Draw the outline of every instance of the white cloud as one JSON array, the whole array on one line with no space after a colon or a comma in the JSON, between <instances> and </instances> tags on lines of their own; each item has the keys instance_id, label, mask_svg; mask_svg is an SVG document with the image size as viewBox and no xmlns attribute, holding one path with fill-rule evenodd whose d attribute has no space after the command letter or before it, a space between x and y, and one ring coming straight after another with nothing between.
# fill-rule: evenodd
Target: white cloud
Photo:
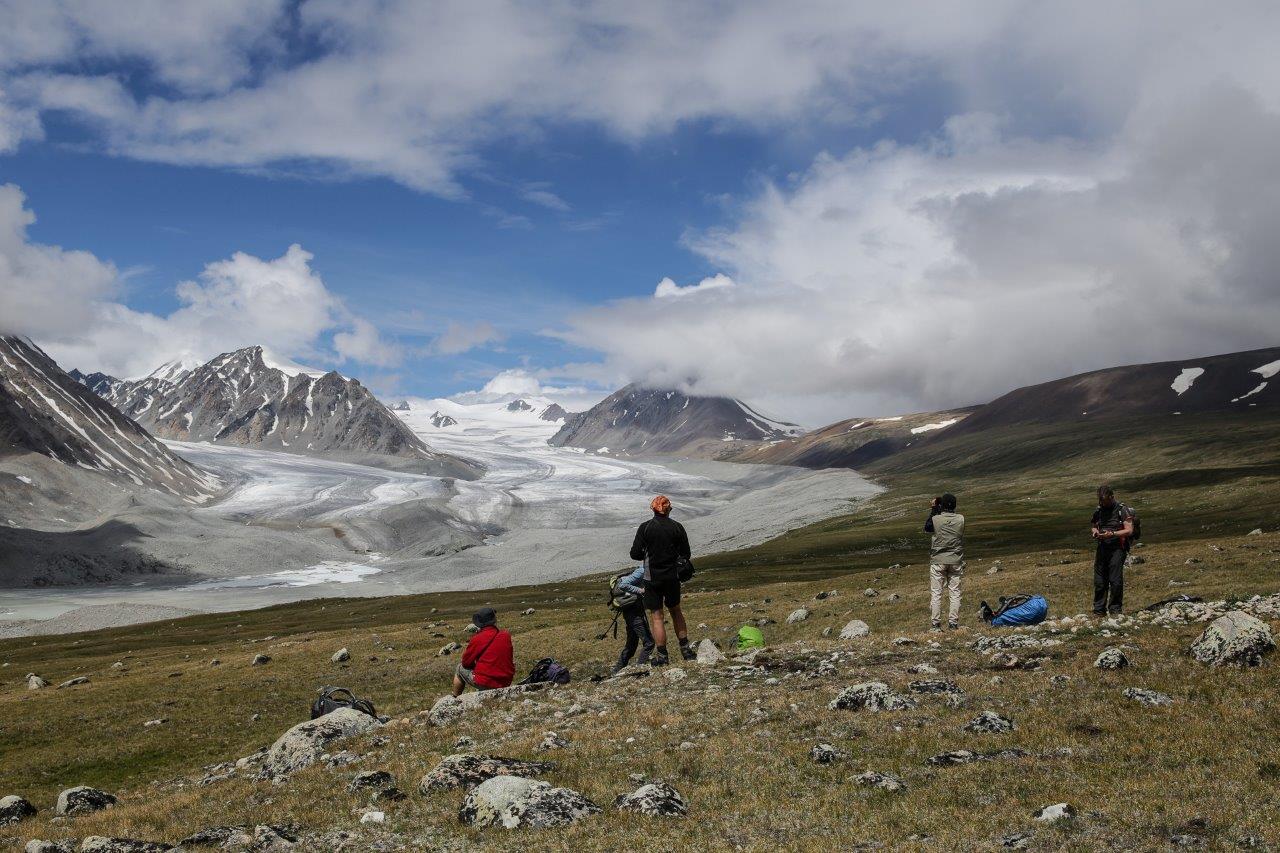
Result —
<instances>
[{"instance_id":1,"label":"white cloud","mask_svg":"<svg viewBox=\"0 0 1280 853\"><path fill-rule=\"evenodd\" d=\"M174 290L181 307L166 316L137 311L115 300L123 276L115 267L90 253L31 242L26 229L35 220L18 186L0 185L0 332L28 335L40 341L64 367L96 368L123 377L144 375L161 363L180 356L205 359L240 346L262 344L284 355L358 361L383 367L399 362L399 350L382 339L374 325L352 313L311 266L312 254L294 244L279 258L266 260L243 253L207 265L197 280L180 282ZM335 356L324 352L324 336L331 334Z\"/></svg>"},{"instance_id":2,"label":"white cloud","mask_svg":"<svg viewBox=\"0 0 1280 853\"><path fill-rule=\"evenodd\" d=\"M450 323L445 332L436 338L430 348L433 353L441 355L457 355L503 339L503 335L490 323L485 320L470 324Z\"/></svg>"},{"instance_id":3,"label":"white cloud","mask_svg":"<svg viewBox=\"0 0 1280 853\"><path fill-rule=\"evenodd\" d=\"M706 300L632 299L585 311L570 319L566 340L607 354L605 369L661 386L742 396L812 424L855 415L875 415L985 401L1015 386L1104 366L1273 345L1280 322L1280 288L1274 287L1280 247L1273 237L1280 211L1280 116L1238 87L1219 83L1189 94L1167 113L1152 108L1135 115L1112 145L1086 147L1067 140L1039 142L1000 133L1001 123L976 116L952 123L946 135L919 146L883 145L842 157L820 156L808 172L784 184L770 184L744 206L734 226L692 236L689 245L731 273L736 285Z\"/></svg>"},{"instance_id":4,"label":"white cloud","mask_svg":"<svg viewBox=\"0 0 1280 853\"><path fill-rule=\"evenodd\" d=\"M499 372L478 391L461 392L450 399L466 404L489 402L511 397L540 398L557 403L570 412L585 411L605 397L610 391L578 384L567 385L558 383L548 384L546 380L555 380L549 373L519 368L514 368Z\"/></svg>"},{"instance_id":5,"label":"white cloud","mask_svg":"<svg viewBox=\"0 0 1280 853\"><path fill-rule=\"evenodd\" d=\"M683 286L677 285L670 277L664 277L658 284L654 293L655 298L668 298L689 296L707 291L733 287L735 282L729 277L721 273L702 279L698 284Z\"/></svg>"}]
</instances>

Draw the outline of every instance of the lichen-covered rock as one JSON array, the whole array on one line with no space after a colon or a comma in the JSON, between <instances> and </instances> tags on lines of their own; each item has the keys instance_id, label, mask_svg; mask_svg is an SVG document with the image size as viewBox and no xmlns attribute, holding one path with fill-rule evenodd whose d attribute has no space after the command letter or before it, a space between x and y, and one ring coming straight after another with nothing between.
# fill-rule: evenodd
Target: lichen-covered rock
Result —
<instances>
[{"instance_id":1,"label":"lichen-covered rock","mask_svg":"<svg viewBox=\"0 0 1280 853\"><path fill-rule=\"evenodd\" d=\"M543 739L539 744L537 748L541 750L563 749L569 745L569 740L553 731L545 732Z\"/></svg>"},{"instance_id":2,"label":"lichen-covered rock","mask_svg":"<svg viewBox=\"0 0 1280 853\"><path fill-rule=\"evenodd\" d=\"M696 646L696 662L701 665L714 665L726 659L725 656L711 639L704 639Z\"/></svg>"},{"instance_id":3,"label":"lichen-covered rock","mask_svg":"<svg viewBox=\"0 0 1280 853\"><path fill-rule=\"evenodd\" d=\"M929 675L936 674L940 671L934 666L925 662L909 666L906 671L911 674Z\"/></svg>"},{"instance_id":4,"label":"lichen-covered rock","mask_svg":"<svg viewBox=\"0 0 1280 853\"><path fill-rule=\"evenodd\" d=\"M450 642L445 645L437 652L437 656L447 656L461 649L462 647L458 642Z\"/></svg>"},{"instance_id":5,"label":"lichen-covered rock","mask_svg":"<svg viewBox=\"0 0 1280 853\"><path fill-rule=\"evenodd\" d=\"M1275 642L1269 625L1256 617L1242 611L1231 611L1214 620L1192 644L1190 652L1197 661L1214 666L1236 665L1241 666L1255 666L1260 665L1263 655L1275 649Z\"/></svg>"},{"instance_id":6,"label":"lichen-covered rock","mask_svg":"<svg viewBox=\"0 0 1280 853\"><path fill-rule=\"evenodd\" d=\"M80 853L160 853L172 849L172 845L160 842L155 842L124 838L97 836L89 836L82 840L79 849Z\"/></svg>"},{"instance_id":7,"label":"lichen-covered rock","mask_svg":"<svg viewBox=\"0 0 1280 853\"><path fill-rule=\"evenodd\" d=\"M75 846L74 842L68 841L53 841L47 840L33 839L28 841L24 849L24 853L75 853Z\"/></svg>"},{"instance_id":8,"label":"lichen-covered rock","mask_svg":"<svg viewBox=\"0 0 1280 853\"><path fill-rule=\"evenodd\" d=\"M331 657L331 662L335 663L342 663L350 660L350 653L348 649L344 647L335 652Z\"/></svg>"},{"instance_id":9,"label":"lichen-covered rock","mask_svg":"<svg viewBox=\"0 0 1280 853\"><path fill-rule=\"evenodd\" d=\"M116 803L116 796L101 790L87 786L77 786L63 791L59 794L55 808L55 815L68 816L91 813L110 807Z\"/></svg>"},{"instance_id":10,"label":"lichen-covered rock","mask_svg":"<svg viewBox=\"0 0 1280 853\"><path fill-rule=\"evenodd\" d=\"M964 726L965 731L977 733L1004 733L1013 731L1014 727L1012 720L993 711L988 710L981 713Z\"/></svg>"},{"instance_id":11,"label":"lichen-covered rock","mask_svg":"<svg viewBox=\"0 0 1280 853\"><path fill-rule=\"evenodd\" d=\"M254 656L251 662L251 666L260 666L269 663L272 659L271 657L263 653L259 653Z\"/></svg>"},{"instance_id":12,"label":"lichen-covered rock","mask_svg":"<svg viewBox=\"0 0 1280 853\"><path fill-rule=\"evenodd\" d=\"M839 638L843 640L848 640L860 638L869 635L871 631L870 627L864 621L857 619L853 619L846 624L841 630Z\"/></svg>"},{"instance_id":13,"label":"lichen-covered rock","mask_svg":"<svg viewBox=\"0 0 1280 853\"><path fill-rule=\"evenodd\" d=\"M840 693L829 705L830 709L841 710L893 711L914 708L918 705L914 700L893 692L884 682L868 682L851 686Z\"/></svg>"},{"instance_id":14,"label":"lichen-covered rock","mask_svg":"<svg viewBox=\"0 0 1280 853\"><path fill-rule=\"evenodd\" d=\"M811 749L810 756L811 760L819 764L831 764L848 759L848 754L827 743L818 743Z\"/></svg>"},{"instance_id":15,"label":"lichen-covered rock","mask_svg":"<svg viewBox=\"0 0 1280 853\"><path fill-rule=\"evenodd\" d=\"M866 787L872 787L891 792L900 792L905 790L907 786L901 778L893 774L868 771L854 777L854 783Z\"/></svg>"},{"instance_id":16,"label":"lichen-covered rock","mask_svg":"<svg viewBox=\"0 0 1280 853\"><path fill-rule=\"evenodd\" d=\"M439 790L457 789L461 787L472 788L493 777L504 776L534 777L553 771L557 765L553 762L527 761L497 756L487 756L471 754L454 754L443 759L435 768L424 775L419 784L419 791L423 793Z\"/></svg>"},{"instance_id":17,"label":"lichen-covered rock","mask_svg":"<svg viewBox=\"0 0 1280 853\"><path fill-rule=\"evenodd\" d=\"M446 695L436 701L428 713L428 721L435 726L446 726L483 705L498 702L520 695L545 689L552 685L549 681L524 685L513 685L506 688L469 692L457 697Z\"/></svg>"},{"instance_id":18,"label":"lichen-covered rock","mask_svg":"<svg viewBox=\"0 0 1280 853\"><path fill-rule=\"evenodd\" d=\"M931 695L942 694L963 695L963 690L950 680L917 680L909 683L908 688L912 693Z\"/></svg>"},{"instance_id":19,"label":"lichen-covered rock","mask_svg":"<svg viewBox=\"0 0 1280 853\"><path fill-rule=\"evenodd\" d=\"M348 792L358 792L368 790L379 790L394 787L394 777L391 773L384 770L371 770L357 773L348 785Z\"/></svg>"},{"instance_id":20,"label":"lichen-covered rock","mask_svg":"<svg viewBox=\"0 0 1280 853\"><path fill-rule=\"evenodd\" d=\"M28 801L22 797L14 795L10 795L0 799L0 827L10 826L36 814L38 810Z\"/></svg>"},{"instance_id":21,"label":"lichen-covered rock","mask_svg":"<svg viewBox=\"0 0 1280 853\"><path fill-rule=\"evenodd\" d=\"M1109 647L1101 652L1095 661L1094 667L1105 670L1115 670L1128 667L1130 663L1123 650L1117 647Z\"/></svg>"},{"instance_id":22,"label":"lichen-covered rock","mask_svg":"<svg viewBox=\"0 0 1280 853\"><path fill-rule=\"evenodd\" d=\"M958 750L941 753L927 759L926 764L942 767L973 763L979 761L990 761L1023 758L1029 754L1024 749L1010 748L984 753L979 753L967 750Z\"/></svg>"},{"instance_id":23,"label":"lichen-covered rock","mask_svg":"<svg viewBox=\"0 0 1280 853\"><path fill-rule=\"evenodd\" d=\"M687 815L688 809L687 801L669 783L657 781L643 785L634 792L618 796L613 804L619 810L652 816L681 817Z\"/></svg>"},{"instance_id":24,"label":"lichen-covered rock","mask_svg":"<svg viewBox=\"0 0 1280 853\"><path fill-rule=\"evenodd\" d=\"M510 829L522 827L551 827L567 825L602 811L598 805L577 792L563 788L554 788L548 783L518 776L496 776L483 782L468 794L459 811L459 820L466 825L482 827L498 825Z\"/></svg>"},{"instance_id":25,"label":"lichen-covered rock","mask_svg":"<svg viewBox=\"0 0 1280 853\"><path fill-rule=\"evenodd\" d=\"M310 720L294 726L281 735L269 749L262 764L260 775L265 778L281 778L316 762L328 749L331 744L352 737L372 732L380 725L375 718L353 708L339 708L314 720Z\"/></svg>"},{"instance_id":26,"label":"lichen-covered rock","mask_svg":"<svg viewBox=\"0 0 1280 853\"><path fill-rule=\"evenodd\" d=\"M37 690L46 688L49 686L48 682L39 676L33 673L29 673L26 678L27 690Z\"/></svg>"},{"instance_id":27,"label":"lichen-covered rock","mask_svg":"<svg viewBox=\"0 0 1280 853\"><path fill-rule=\"evenodd\" d=\"M809 618L810 614L809 610L805 608L798 608L790 613L786 620L786 624L793 624L801 622Z\"/></svg>"},{"instance_id":28,"label":"lichen-covered rock","mask_svg":"<svg viewBox=\"0 0 1280 853\"><path fill-rule=\"evenodd\" d=\"M1172 698L1165 694L1155 691L1141 688L1129 687L1124 690L1123 694L1125 698L1150 706L1161 706L1173 704Z\"/></svg>"},{"instance_id":29,"label":"lichen-covered rock","mask_svg":"<svg viewBox=\"0 0 1280 853\"><path fill-rule=\"evenodd\" d=\"M1049 822L1061 820L1073 817L1078 813L1075 807L1068 803L1063 802L1043 807L1032 815L1035 820Z\"/></svg>"},{"instance_id":30,"label":"lichen-covered rock","mask_svg":"<svg viewBox=\"0 0 1280 853\"><path fill-rule=\"evenodd\" d=\"M179 841L179 848L184 850L203 847L212 847L229 850L252 850L256 853L274 853L291 849L299 840L296 831L292 827L277 825L225 825L213 827L194 833Z\"/></svg>"},{"instance_id":31,"label":"lichen-covered rock","mask_svg":"<svg viewBox=\"0 0 1280 853\"><path fill-rule=\"evenodd\" d=\"M89 683L90 679L86 676L78 676L67 680L57 685L57 689L64 689Z\"/></svg>"}]
</instances>

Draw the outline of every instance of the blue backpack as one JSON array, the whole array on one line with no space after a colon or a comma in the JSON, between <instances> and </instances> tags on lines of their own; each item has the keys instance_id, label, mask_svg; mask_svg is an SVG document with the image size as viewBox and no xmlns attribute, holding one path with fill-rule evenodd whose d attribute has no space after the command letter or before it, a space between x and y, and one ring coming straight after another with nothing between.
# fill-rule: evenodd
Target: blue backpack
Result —
<instances>
[{"instance_id":1,"label":"blue backpack","mask_svg":"<svg viewBox=\"0 0 1280 853\"><path fill-rule=\"evenodd\" d=\"M1002 600L1000 609L994 613L990 623L993 626L1011 626L1034 625L1044 621L1048 614L1049 606L1047 601L1042 595L1027 595L1023 594Z\"/></svg>"}]
</instances>

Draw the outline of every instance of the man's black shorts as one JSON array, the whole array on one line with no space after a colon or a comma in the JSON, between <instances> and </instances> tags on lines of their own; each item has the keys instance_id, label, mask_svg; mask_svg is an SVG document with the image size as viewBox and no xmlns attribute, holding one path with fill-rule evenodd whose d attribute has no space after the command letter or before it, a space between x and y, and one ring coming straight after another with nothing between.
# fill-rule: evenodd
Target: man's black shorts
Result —
<instances>
[{"instance_id":1,"label":"man's black shorts","mask_svg":"<svg viewBox=\"0 0 1280 853\"><path fill-rule=\"evenodd\" d=\"M667 607L674 607L680 605L681 593L680 582L673 572L670 576L646 581L644 597L644 608L649 611L655 611Z\"/></svg>"}]
</instances>

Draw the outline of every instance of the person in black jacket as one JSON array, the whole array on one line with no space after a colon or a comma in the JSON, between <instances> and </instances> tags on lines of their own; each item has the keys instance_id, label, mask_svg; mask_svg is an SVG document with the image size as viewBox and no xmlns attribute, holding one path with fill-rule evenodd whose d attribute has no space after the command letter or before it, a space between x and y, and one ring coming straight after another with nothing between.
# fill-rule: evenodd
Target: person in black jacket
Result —
<instances>
[{"instance_id":1,"label":"person in black jacket","mask_svg":"<svg viewBox=\"0 0 1280 853\"><path fill-rule=\"evenodd\" d=\"M688 644L687 625L680 605L681 587L678 575L678 565L681 559L688 560L692 555L686 531L680 523L670 519L671 502L666 496L660 495L652 500L653 517L639 527L629 553L632 560L644 560L645 572L645 586L644 605L649 614L651 630L656 648L650 660L651 665L664 665L669 662L663 608L670 610L682 657L686 660L696 659L696 655Z\"/></svg>"}]
</instances>

